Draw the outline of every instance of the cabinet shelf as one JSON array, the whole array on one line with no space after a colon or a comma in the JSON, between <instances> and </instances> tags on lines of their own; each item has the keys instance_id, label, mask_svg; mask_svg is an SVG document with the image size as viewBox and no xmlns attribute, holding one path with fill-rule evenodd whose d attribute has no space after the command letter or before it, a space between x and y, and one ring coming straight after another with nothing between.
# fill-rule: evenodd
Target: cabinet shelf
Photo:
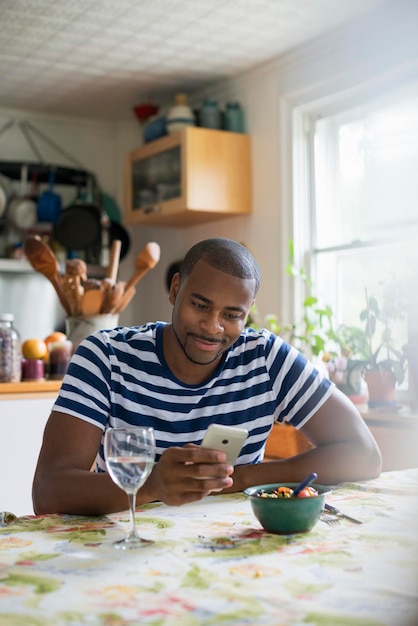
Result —
<instances>
[{"instance_id":1,"label":"cabinet shelf","mask_svg":"<svg viewBox=\"0 0 418 626\"><path fill-rule=\"evenodd\" d=\"M175 134L167 136L144 145L128 154L126 159L125 198L125 216L128 224L171 226L180 227L252 213L251 201L252 197L250 136L242 134L202 128L189 127Z\"/></svg>"}]
</instances>

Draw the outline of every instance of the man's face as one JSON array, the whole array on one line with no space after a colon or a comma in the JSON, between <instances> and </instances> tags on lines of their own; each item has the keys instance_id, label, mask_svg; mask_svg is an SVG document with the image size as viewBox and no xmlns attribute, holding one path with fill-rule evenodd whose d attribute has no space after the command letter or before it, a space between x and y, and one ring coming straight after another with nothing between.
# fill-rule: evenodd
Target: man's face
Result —
<instances>
[{"instance_id":1,"label":"man's face","mask_svg":"<svg viewBox=\"0 0 418 626\"><path fill-rule=\"evenodd\" d=\"M254 300L255 279L241 279L216 269L199 260L191 274L181 283L178 273L174 277L171 286L169 300L173 306L172 323L174 333L186 357L195 364L208 365L216 361L237 339L242 331Z\"/></svg>"}]
</instances>

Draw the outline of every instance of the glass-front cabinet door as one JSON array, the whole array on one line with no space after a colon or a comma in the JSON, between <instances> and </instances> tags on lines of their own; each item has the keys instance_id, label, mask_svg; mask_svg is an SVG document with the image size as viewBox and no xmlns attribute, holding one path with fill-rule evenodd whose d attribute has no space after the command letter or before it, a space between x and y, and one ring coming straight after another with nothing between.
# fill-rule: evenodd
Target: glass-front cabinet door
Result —
<instances>
[{"instance_id":1,"label":"glass-front cabinet door","mask_svg":"<svg viewBox=\"0 0 418 626\"><path fill-rule=\"evenodd\" d=\"M200 128L188 128L184 130L149 143L128 154L126 164L125 208L126 222L130 224L142 224L176 226L185 226L229 216L251 213L250 139L248 135Z\"/></svg>"},{"instance_id":2,"label":"glass-front cabinet door","mask_svg":"<svg viewBox=\"0 0 418 626\"><path fill-rule=\"evenodd\" d=\"M164 151L133 162L131 182L132 188L132 205L145 212L152 211L155 205L165 201L180 197L182 192L181 187L181 148L179 145Z\"/></svg>"}]
</instances>

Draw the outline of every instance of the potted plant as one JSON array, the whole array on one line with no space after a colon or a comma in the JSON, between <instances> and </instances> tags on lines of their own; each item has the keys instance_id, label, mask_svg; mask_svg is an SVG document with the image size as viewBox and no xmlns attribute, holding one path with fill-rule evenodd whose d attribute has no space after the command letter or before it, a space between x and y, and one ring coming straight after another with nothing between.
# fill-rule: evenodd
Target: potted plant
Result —
<instances>
[{"instance_id":1,"label":"potted plant","mask_svg":"<svg viewBox=\"0 0 418 626\"><path fill-rule=\"evenodd\" d=\"M406 357L403 351L397 347L393 333L392 324L405 318L404 304L401 299L390 299L388 290L384 295L383 303L381 307L376 298L368 295L367 288L365 291L366 307L360 314L360 318L365 324L365 334L368 342L367 357L367 366L364 376L369 390L369 406L373 407L395 403L395 387L403 382L406 370ZM378 346L373 345L379 327L382 329Z\"/></svg>"},{"instance_id":2,"label":"potted plant","mask_svg":"<svg viewBox=\"0 0 418 626\"><path fill-rule=\"evenodd\" d=\"M368 362L367 355L367 338L363 330L354 326L340 325L332 334L333 348L327 352L322 357L328 371L329 377L336 385L340 390L356 402L360 402L362 398L363 376Z\"/></svg>"},{"instance_id":3,"label":"potted plant","mask_svg":"<svg viewBox=\"0 0 418 626\"><path fill-rule=\"evenodd\" d=\"M302 304L303 310L301 319L286 325L281 324L276 314L270 313L261 321L257 306L253 306L248 322L252 327L257 328L263 326L272 332L279 335L289 343L298 349L309 358L314 357L319 357L326 351L328 342L334 338L333 319L333 311L329 305L321 303L313 293L313 283L306 270L297 268L294 262L294 247L293 240L288 240L289 252L289 261L286 268L286 273L295 279L300 280L304 283L306 294Z\"/></svg>"}]
</instances>

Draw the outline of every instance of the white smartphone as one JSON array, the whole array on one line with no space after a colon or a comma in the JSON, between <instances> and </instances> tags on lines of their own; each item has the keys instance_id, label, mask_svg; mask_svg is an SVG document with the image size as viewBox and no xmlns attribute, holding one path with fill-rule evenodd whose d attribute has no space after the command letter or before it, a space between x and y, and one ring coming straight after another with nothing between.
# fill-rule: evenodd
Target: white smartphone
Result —
<instances>
[{"instance_id":1,"label":"white smartphone","mask_svg":"<svg viewBox=\"0 0 418 626\"><path fill-rule=\"evenodd\" d=\"M208 428L201 444L201 447L219 450L226 453L227 457L226 462L233 466L248 435L248 431L246 429L216 424L211 424Z\"/></svg>"}]
</instances>

